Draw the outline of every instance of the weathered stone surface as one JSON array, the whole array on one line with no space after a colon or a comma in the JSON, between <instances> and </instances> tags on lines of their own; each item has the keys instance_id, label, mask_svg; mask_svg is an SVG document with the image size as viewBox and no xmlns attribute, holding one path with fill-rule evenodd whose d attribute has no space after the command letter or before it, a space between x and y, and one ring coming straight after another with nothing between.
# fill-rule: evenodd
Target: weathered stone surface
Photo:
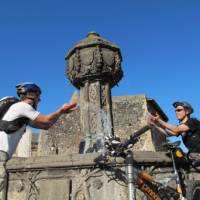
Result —
<instances>
[{"instance_id":1,"label":"weathered stone surface","mask_svg":"<svg viewBox=\"0 0 200 200\"><path fill-rule=\"evenodd\" d=\"M56 178L52 179L46 180L41 180L40 183L40 191L39 198L37 199L42 200L46 199L51 200L59 200L70 199L69 194L70 196L70 179L61 179Z\"/></svg>"},{"instance_id":2,"label":"weathered stone surface","mask_svg":"<svg viewBox=\"0 0 200 200\"><path fill-rule=\"evenodd\" d=\"M6 167L9 171L18 171L23 170L21 171L32 169L37 170L48 167L49 169L58 168L67 168L82 167L84 168L88 166L94 165L94 159L99 155L101 154L98 153L92 153L88 154L73 154L53 155L36 157L32 157L28 159L26 158L14 158L8 161ZM140 152L139 151L134 153L134 159L141 165L145 163L148 164L158 164L160 163L168 165L167 164L171 163L171 159L167 156L165 152L154 152L150 151ZM122 164L123 163L123 159L119 158L117 158L117 162L118 162Z\"/></svg>"},{"instance_id":3,"label":"weathered stone surface","mask_svg":"<svg viewBox=\"0 0 200 200\"><path fill-rule=\"evenodd\" d=\"M166 118L161 111L161 109L157 108L150 103L150 100L143 95L138 96L115 97L113 99L113 114L114 126L115 134L116 134L123 138L129 138L129 136L139 129L147 124L147 120L148 112L152 110L153 109L157 111L162 117ZM159 151L163 149L161 145L165 140L165 136L164 136L157 131L153 129L146 133L142 136L141 136L139 141L135 146L135 150L144 151Z\"/></svg>"},{"instance_id":4,"label":"weathered stone surface","mask_svg":"<svg viewBox=\"0 0 200 200\"><path fill-rule=\"evenodd\" d=\"M80 110L78 109L73 112L62 116L57 122L54 126L47 131L41 131L40 135L39 136L38 155L43 155L60 154L67 153L78 152L80 139L83 138L83 134L80 130Z\"/></svg>"},{"instance_id":5,"label":"weathered stone surface","mask_svg":"<svg viewBox=\"0 0 200 200\"><path fill-rule=\"evenodd\" d=\"M62 116L56 124L52 128L47 131L41 131L39 140L38 155L44 155L70 153L77 153L80 141L83 137L83 133L80 126L80 111L78 108L76 111L66 115ZM148 112L153 110L159 112L167 121L167 118L161 109L153 104L151 99L146 98L143 94L139 96L113 97L112 111L113 115L114 133L118 135L123 138L128 138L135 131L143 127L146 123L146 117ZM138 151L144 150L149 151L159 151L163 149L161 145L165 140L165 137L156 130L152 130L147 133L143 135L138 143L135 147Z\"/></svg>"},{"instance_id":6,"label":"weathered stone surface","mask_svg":"<svg viewBox=\"0 0 200 200\"><path fill-rule=\"evenodd\" d=\"M65 59L68 60L68 64L66 72L67 75L72 84L78 88L83 87L86 81L92 82L96 80L101 80L109 83L111 87L115 86L122 78L123 74L121 67L121 63L122 59L119 47L116 45L102 38L99 34L94 32L89 32L86 39L84 39L72 48L67 54Z\"/></svg>"}]
</instances>

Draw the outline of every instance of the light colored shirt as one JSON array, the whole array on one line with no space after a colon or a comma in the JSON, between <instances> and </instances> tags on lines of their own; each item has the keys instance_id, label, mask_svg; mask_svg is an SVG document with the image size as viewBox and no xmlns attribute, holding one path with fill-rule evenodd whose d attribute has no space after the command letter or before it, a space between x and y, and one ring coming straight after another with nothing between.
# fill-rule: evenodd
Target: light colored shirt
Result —
<instances>
[{"instance_id":1,"label":"light colored shirt","mask_svg":"<svg viewBox=\"0 0 200 200\"><path fill-rule=\"evenodd\" d=\"M32 106L22 101L19 102L14 104L8 109L8 110L2 119L2 120L11 121L22 117L26 117L31 121L35 120L40 113L33 108ZM6 152L8 155L10 159L11 157L15 151L16 148L20 140L26 129L26 124L25 124L18 130L17 131L10 134L5 133L4 131L0 131L0 150Z\"/></svg>"}]
</instances>

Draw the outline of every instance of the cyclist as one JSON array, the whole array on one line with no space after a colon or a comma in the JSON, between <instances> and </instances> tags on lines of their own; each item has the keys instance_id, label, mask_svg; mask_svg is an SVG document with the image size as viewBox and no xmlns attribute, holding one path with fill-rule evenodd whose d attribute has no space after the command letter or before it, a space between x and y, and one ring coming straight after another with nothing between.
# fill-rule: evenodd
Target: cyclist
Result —
<instances>
[{"instance_id":1,"label":"cyclist","mask_svg":"<svg viewBox=\"0 0 200 200\"><path fill-rule=\"evenodd\" d=\"M0 183L3 187L0 193L0 199L6 199L6 190L7 176L5 168L5 164L7 160L11 158L18 144L20 139L24 133L27 125L29 125L35 128L45 129L49 129L58 119L62 114L72 112L72 107L76 107L76 103L72 104L68 104L66 103L59 108L59 109L54 112L47 115L43 115L36 110L38 104L40 100L41 90L39 86L34 83L23 83L16 86L17 93L20 99L20 101L12 105L7 111L3 117L2 120L8 121L10 123L11 121L24 118L25 119L20 125L18 129L10 134L8 134L4 131L0 131Z\"/></svg>"},{"instance_id":2,"label":"cyclist","mask_svg":"<svg viewBox=\"0 0 200 200\"><path fill-rule=\"evenodd\" d=\"M183 140L183 142L190 152L200 152L200 121L195 118L191 118L191 116L190 116L193 112L194 111L192 107L188 102L182 101L177 101L172 104L175 109L176 116L180 124L178 125L173 125L169 123L164 121L157 113L155 115L151 115L149 119L149 124L152 125L158 129L163 133L168 136L176 136L181 135Z\"/></svg>"}]
</instances>

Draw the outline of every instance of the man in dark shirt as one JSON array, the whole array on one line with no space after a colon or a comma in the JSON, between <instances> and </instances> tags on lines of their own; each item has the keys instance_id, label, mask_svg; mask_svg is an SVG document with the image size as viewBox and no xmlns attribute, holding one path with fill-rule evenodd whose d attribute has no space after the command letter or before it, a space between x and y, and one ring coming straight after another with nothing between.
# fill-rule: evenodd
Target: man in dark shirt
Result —
<instances>
[{"instance_id":1,"label":"man in dark shirt","mask_svg":"<svg viewBox=\"0 0 200 200\"><path fill-rule=\"evenodd\" d=\"M176 136L181 135L183 139L183 142L188 149L192 152L200 152L200 121L194 118L189 117L193 113L193 109L191 105L187 102L183 101L178 101L180 102L174 102L173 105L175 109L176 115L180 123L180 125L173 125L164 121L161 118L158 114L152 115L150 117L148 123L153 126L160 130L160 132L161 132L167 136Z\"/></svg>"}]
</instances>

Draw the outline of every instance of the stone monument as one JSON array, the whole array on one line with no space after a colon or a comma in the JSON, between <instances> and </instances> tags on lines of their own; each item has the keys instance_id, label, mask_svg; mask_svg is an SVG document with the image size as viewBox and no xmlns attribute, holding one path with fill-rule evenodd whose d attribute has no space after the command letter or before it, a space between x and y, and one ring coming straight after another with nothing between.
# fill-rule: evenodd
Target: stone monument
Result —
<instances>
[{"instance_id":1,"label":"stone monument","mask_svg":"<svg viewBox=\"0 0 200 200\"><path fill-rule=\"evenodd\" d=\"M65 58L67 62L66 75L74 86L80 91L79 104L78 108L76 111L61 117L53 127L47 131L42 131L40 135L38 153L38 155L44 155L70 153L98 152L103 151L103 140L104 136L117 134L121 137L126 138L135 131L145 125L148 112L153 110L157 112L167 121L167 117L155 101L143 95L120 97L111 97L111 89L123 78L123 72L121 66L122 58L120 50L118 46L102 38L98 33L90 32L85 39L82 40L71 49L67 54ZM156 130L152 130L142 137L140 143L136 144L136 148L143 151L147 150L154 151L162 150L161 143L165 141L165 135L157 134Z\"/></svg>"},{"instance_id":2,"label":"stone monument","mask_svg":"<svg viewBox=\"0 0 200 200\"><path fill-rule=\"evenodd\" d=\"M121 63L122 57L118 46L102 38L99 34L94 32L88 33L87 38L81 41L71 49L66 57L66 59L68 62L66 73L68 77L71 82L76 88L80 89L80 121L81 129L84 135L84 144L86 145L85 150L86 151L90 149L90 151L100 151L103 147L103 139L105 135L114 135L113 127L112 110L111 88L115 86L121 79L123 75L121 67Z\"/></svg>"}]
</instances>

